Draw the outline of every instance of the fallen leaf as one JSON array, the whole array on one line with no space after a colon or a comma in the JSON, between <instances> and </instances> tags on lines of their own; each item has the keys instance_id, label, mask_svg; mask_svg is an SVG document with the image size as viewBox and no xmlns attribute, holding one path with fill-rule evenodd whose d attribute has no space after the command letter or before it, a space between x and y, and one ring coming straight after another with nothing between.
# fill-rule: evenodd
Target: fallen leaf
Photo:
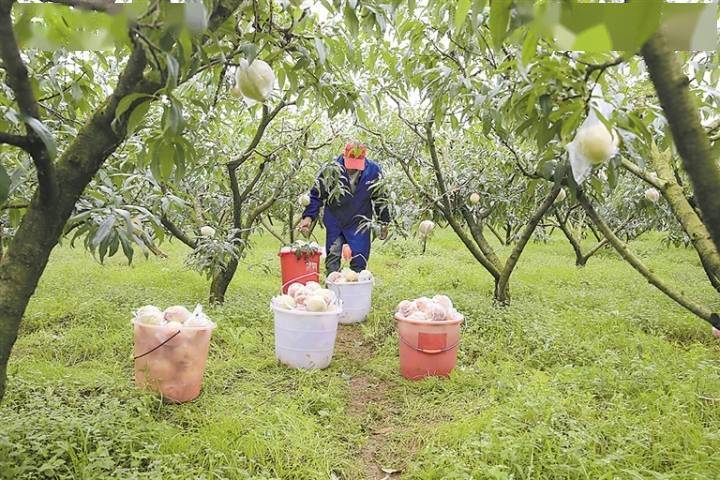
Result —
<instances>
[{"instance_id":1,"label":"fallen leaf","mask_svg":"<svg viewBox=\"0 0 720 480\"><path fill-rule=\"evenodd\" d=\"M381 468L382 472L383 472L390 475L402 472L402 469L385 468Z\"/></svg>"}]
</instances>

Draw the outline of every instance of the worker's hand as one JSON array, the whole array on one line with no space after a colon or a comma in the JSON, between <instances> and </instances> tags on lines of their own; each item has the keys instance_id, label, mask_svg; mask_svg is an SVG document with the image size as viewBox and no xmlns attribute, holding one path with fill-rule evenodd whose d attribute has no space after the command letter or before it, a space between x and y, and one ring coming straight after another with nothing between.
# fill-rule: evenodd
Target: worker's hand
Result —
<instances>
[{"instance_id":1,"label":"worker's hand","mask_svg":"<svg viewBox=\"0 0 720 480\"><path fill-rule=\"evenodd\" d=\"M380 240L384 240L387 238L388 234L388 227L386 226L382 226L379 233L378 237Z\"/></svg>"},{"instance_id":2,"label":"worker's hand","mask_svg":"<svg viewBox=\"0 0 720 480\"><path fill-rule=\"evenodd\" d=\"M299 223L297 227L298 231L307 236L310 232L310 226L313 220L309 217L304 217Z\"/></svg>"}]
</instances>

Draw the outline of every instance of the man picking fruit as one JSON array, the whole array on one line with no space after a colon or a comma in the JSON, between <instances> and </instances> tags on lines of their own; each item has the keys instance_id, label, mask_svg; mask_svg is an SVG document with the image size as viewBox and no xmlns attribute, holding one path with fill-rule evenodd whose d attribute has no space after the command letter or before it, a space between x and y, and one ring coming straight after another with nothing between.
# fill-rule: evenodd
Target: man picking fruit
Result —
<instances>
[{"instance_id":1,"label":"man picking fruit","mask_svg":"<svg viewBox=\"0 0 720 480\"><path fill-rule=\"evenodd\" d=\"M351 269L358 272L365 269L370 255L371 231L363 226L374 217L378 217L381 226L378 238L383 241L387 236L387 226L391 220L385 197L376 185L382 174L380 165L367 158L367 148L360 143L352 142L346 145L344 153L335 160L339 167L339 176L332 176L332 169L324 167L310 192L310 202L303 213L303 217L297 228L307 236L312 221L318 216L321 207L324 206L323 222L326 229L326 269L328 274L340 270L343 244L348 243L352 252ZM332 189L337 185L340 189Z\"/></svg>"}]
</instances>

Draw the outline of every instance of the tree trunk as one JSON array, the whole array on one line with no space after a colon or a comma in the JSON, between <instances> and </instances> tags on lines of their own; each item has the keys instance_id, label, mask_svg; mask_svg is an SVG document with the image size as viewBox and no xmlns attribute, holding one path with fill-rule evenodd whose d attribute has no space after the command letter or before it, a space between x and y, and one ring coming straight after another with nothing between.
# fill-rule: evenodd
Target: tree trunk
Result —
<instances>
[{"instance_id":1,"label":"tree trunk","mask_svg":"<svg viewBox=\"0 0 720 480\"><path fill-rule=\"evenodd\" d=\"M676 218L690 239L713 286L717 288L720 277L720 254L714 244L708 230L687 199L682 188L675 180L670 162L671 156L670 152L663 153L655 151L652 156L652 162L660 179L664 181L660 189L664 197L669 203Z\"/></svg>"},{"instance_id":2,"label":"tree trunk","mask_svg":"<svg viewBox=\"0 0 720 480\"><path fill-rule=\"evenodd\" d=\"M493 298L496 304L501 306L505 306L509 305L511 300L509 288L509 282L501 280L501 277L495 278Z\"/></svg>"},{"instance_id":3,"label":"tree trunk","mask_svg":"<svg viewBox=\"0 0 720 480\"><path fill-rule=\"evenodd\" d=\"M210 293L209 302L212 304L220 304L224 303L227 290L235 274L238 267L238 260L232 260L227 267L213 277L210 288Z\"/></svg>"},{"instance_id":4,"label":"tree trunk","mask_svg":"<svg viewBox=\"0 0 720 480\"><path fill-rule=\"evenodd\" d=\"M84 126L56 164L57 183L62 186L54 202L45 205L41 200L40 193L36 191L17 231L0 263L0 401L4 395L7 363L18 332L21 320L30 299L45 268L52 249L56 245L80 195L108 157L115 151L122 139L111 127L119 100L130 93L153 90L157 87L141 79L146 60L142 49L136 49L128 61L128 65L118 81L118 87L105 104Z\"/></svg>"},{"instance_id":5,"label":"tree trunk","mask_svg":"<svg viewBox=\"0 0 720 480\"><path fill-rule=\"evenodd\" d=\"M294 243L295 239L295 235L294 214L294 207L290 205L288 213L288 228L290 243Z\"/></svg>"},{"instance_id":6,"label":"tree trunk","mask_svg":"<svg viewBox=\"0 0 720 480\"><path fill-rule=\"evenodd\" d=\"M138 46L133 50L113 92L89 119L53 166L56 185L37 189L16 233L0 263L0 402L4 396L8 361L27 305L47 264L51 251L57 243L79 197L106 160L125 139L125 130L129 116L137 105L137 100L119 119L115 119L116 110L121 99L133 93L153 94L163 85L145 78L143 73L147 64L144 49ZM240 1L225 1L215 9L209 19L209 30L217 29L238 6ZM43 201L47 195L49 191L53 192L52 201ZM3 50L3 59L8 55L7 50ZM7 23L9 15L1 20ZM3 46L7 49L8 43L4 41ZM4 24L3 29L12 28Z\"/></svg>"},{"instance_id":7,"label":"tree trunk","mask_svg":"<svg viewBox=\"0 0 720 480\"><path fill-rule=\"evenodd\" d=\"M574 236L567 225L567 222L561 218L561 215L556 211L555 215L558 222L559 227L569 242L576 256L576 260L575 264L580 267L585 266L587 259L583 255L580 243L578 241Z\"/></svg>"},{"instance_id":8,"label":"tree trunk","mask_svg":"<svg viewBox=\"0 0 720 480\"><path fill-rule=\"evenodd\" d=\"M720 277L716 276L716 272L712 271L710 267L701 259L702 265L705 272L713 288L719 292L720 292Z\"/></svg>"},{"instance_id":9,"label":"tree trunk","mask_svg":"<svg viewBox=\"0 0 720 480\"><path fill-rule=\"evenodd\" d=\"M537 226L544 216L547 211L551 208L562 187L558 181L553 187L535 211L523 229L510 255L507 259L496 282L495 293L495 300L501 304L508 304L510 300L509 289L509 280L520 257Z\"/></svg>"},{"instance_id":10,"label":"tree trunk","mask_svg":"<svg viewBox=\"0 0 720 480\"><path fill-rule=\"evenodd\" d=\"M720 250L720 186L720 169L713 155L709 139L700 121L699 112L688 86L690 81L683 73L676 54L670 50L661 34L657 32L642 48L642 54L672 133L675 145L683 162L684 167L693 185L694 194L717 250Z\"/></svg>"}]
</instances>

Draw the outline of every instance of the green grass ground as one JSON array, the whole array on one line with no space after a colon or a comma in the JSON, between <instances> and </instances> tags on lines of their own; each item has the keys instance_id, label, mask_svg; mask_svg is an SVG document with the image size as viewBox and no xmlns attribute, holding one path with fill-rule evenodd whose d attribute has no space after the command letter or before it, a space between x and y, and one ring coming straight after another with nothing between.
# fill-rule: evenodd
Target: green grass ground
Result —
<instances>
[{"instance_id":1,"label":"green grass ground","mask_svg":"<svg viewBox=\"0 0 720 480\"><path fill-rule=\"evenodd\" d=\"M513 305L501 310L490 303L491 279L448 232L440 232L429 244L427 255L420 257L418 244L404 240L376 248L370 265L377 278L373 313L363 326L342 326L334 362L324 371L291 371L274 360L273 327L268 301L280 286L276 242L262 237L232 284L226 305L208 310L218 325L213 337L203 393L195 403L171 406L132 387L130 311L139 306L205 303L208 281L183 266L186 248L165 244L169 259L140 260L129 268L119 257L102 266L82 251L58 247L28 309L11 362L8 394L0 409L0 478L166 478L349 479L382 478L381 468L402 470L401 479L719 478L720 461L720 343L710 335L709 326L687 314L645 282L612 252L603 252L582 269L575 268L569 246L558 236L547 244L530 244L512 280ZM398 300L446 292L468 319L456 369L451 378L410 382L400 378L392 312ZM720 296L709 288L692 250L666 248L654 236L632 244L653 269L695 298L720 309Z\"/></svg>"}]
</instances>

